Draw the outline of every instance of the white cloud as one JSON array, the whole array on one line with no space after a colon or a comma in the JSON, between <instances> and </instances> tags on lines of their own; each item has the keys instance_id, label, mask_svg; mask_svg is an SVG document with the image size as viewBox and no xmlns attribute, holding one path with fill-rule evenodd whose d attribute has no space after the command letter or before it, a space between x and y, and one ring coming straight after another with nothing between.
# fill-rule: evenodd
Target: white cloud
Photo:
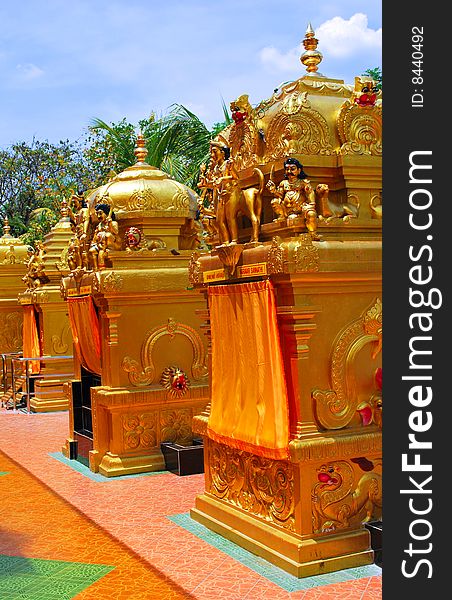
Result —
<instances>
[{"instance_id":1,"label":"white cloud","mask_svg":"<svg viewBox=\"0 0 452 600\"><path fill-rule=\"evenodd\" d=\"M265 47L260 51L259 56L262 63L266 66L272 67L276 70L282 72L291 72L298 69L299 71L299 59L301 52L299 47L293 48L285 53L282 52L278 49L272 46Z\"/></svg>"},{"instance_id":2,"label":"white cloud","mask_svg":"<svg viewBox=\"0 0 452 600\"><path fill-rule=\"evenodd\" d=\"M44 71L32 63L27 63L25 64L18 64L16 67L17 73L18 71L19 76L22 81L29 81L34 80L40 77L44 74Z\"/></svg>"},{"instance_id":3,"label":"white cloud","mask_svg":"<svg viewBox=\"0 0 452 600\"><path fill-rule=\"evenodd\" d=\"M368 27L368 16L362 13L356 13L347 20L337 16L321 24L315 31L315 36L319 41L319 49L325 57L333 59L350 57L359 53L374 51L381 51L382 41L382 28L375 30ZM259 57L263 65L281 73L300 73L300 63L299 59L305 48L301 45L284 52L272 46L264 47L259 53Z\"/></svg>"},{"instance_id":4,"label":"white cloud","mask_svg":"<svg viewBox=\"0 0 452 600\"><path fill-rule=\"evenodd\" d=\"M382 29L373 30L368 27L368 16L362 13L355 13L348 21L342 18L337 16L325 22L318 27L316 31L316 36L319 40L319 47L323 53L336 58L342 58L351 56L356 53L364 51L375 50L381 50L382 42Z\"/></svg>"}]
</instances>

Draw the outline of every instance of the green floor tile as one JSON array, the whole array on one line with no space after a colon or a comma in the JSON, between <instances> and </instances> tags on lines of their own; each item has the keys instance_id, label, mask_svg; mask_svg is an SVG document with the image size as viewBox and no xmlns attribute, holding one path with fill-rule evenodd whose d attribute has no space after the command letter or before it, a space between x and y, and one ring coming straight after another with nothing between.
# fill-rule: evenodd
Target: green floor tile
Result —
<instances>
[{"instance_id":1,"label":"green floor tile","mask_svg":"<svg viewBox=\"0 0 452 600\"><path fill-rule=\"evenodd\" d=\"M192 519L188 513L167 516L171 521L195 535L236 560L274 583L288 592L307 590L315 587L328 585L332 583L339 583L355 579L381 575L383 570L375 564L366 566L341 570L336 572L304 578L298 578L291 575L262 558L255 555L205 527Z\"/></svg>"},{"instance_id":2,"label":"green floor tile","mask_svg":"<svg viewBox=\"0 0 452 600\"><path fill-rule=\"evenodd\" d=\"M14 599L19 600L69 600L115 568L113 566L27 558L21 557L0 555L0 598L6 600Z\"/></svg>"}]
</instances>

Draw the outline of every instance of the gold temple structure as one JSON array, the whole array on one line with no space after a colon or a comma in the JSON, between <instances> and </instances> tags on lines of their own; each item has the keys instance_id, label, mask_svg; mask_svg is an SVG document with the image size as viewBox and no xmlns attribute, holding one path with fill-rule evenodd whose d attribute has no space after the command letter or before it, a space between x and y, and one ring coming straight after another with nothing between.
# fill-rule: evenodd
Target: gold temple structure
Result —
<instances>
[{"instance_id":1,"label":"gold temple structure","mask_svg":"<svg viewBox=\"0 0 452 600\"><path fill-rule=\"evenodd\" d=\"M77 456L88 461L90 469L107 477L166 469L161 444L166 442L188 447L193 445L192 419L206 408L208 397L207 343L196 311L204 308L204 301L188 284L188 265L192 250L199 242L200 233L195 220L198 197L193 191L146 162L145 139L139 134L135 151L137 162L88 195L72 209L76 230L69 247L70 272L62 279L61 292L67 303L75 341L76 379L67 389L70 411L69 436L63 449L67 457Z\"/></svg>"},{"instance_id":2,"label":"gold temple structure","mask_svg":"<svg viewBox=\"0 0 452 600\"><path fill-rule=\"evenodd\" d=\"M63 387L65 382L73 378L72 339L66 304L61 298L60 289L61 272L67 267L67 244L72 235L72 228L68 214L67 202L63 200L61 207L61 217L44 238L44 242L37 242L35 249L30 247L27 255L25 273L22 280L27 288L18 294L17 299L24 313L24 328L23 351L24 357L40 359L32 362L29 368L33 383L33 393L30 397L29 408L32 412L46 412L67 410L68 402Z\"/></svg>"},{"instance_id":3,"label":"gold temple structure","mask_svg":"<svg viewBox=\"0 0 452 600\"><path fill-rule=\"evenodd\" d=\"M381 94L369 77L356 77L353 86L317 73L322 57L311 25L303 42L305 50L300 59L307 69L306 75L277 89L269 99L252 108L245 93L231 104L233 123L213 140L210 163L201 169L201 216L210 250L193 252L190 267L190 281L206 301L204 327L209 336L210 401L205 412L193 419L193 430L204 439L205 489L190 512L193 519L296 576L304 577L371 563L374 557L365 521L381 519L382 486L381 381L382 299L381 281L382 235L382 117Z\"/></svg>"},{"instance_id":4,"label":"gold temple structure","mask_svg":"<svg viewBox=\"0 0 452 600\"><path fill-rule=\"evenodd\" d=\"M17 295L24 288L21 279L26 271L25 264L28 247L20 240L11 235L8 219L6 218L3 225L3 234L0 238L0 353L2 357L2 362L0 376L0 394L1 402L4 406L13 397L13 392L10 388L11 384L11 356L20 355L22 351L23 327L23 311L17 300Z\"/></svg>"}]
</instances>

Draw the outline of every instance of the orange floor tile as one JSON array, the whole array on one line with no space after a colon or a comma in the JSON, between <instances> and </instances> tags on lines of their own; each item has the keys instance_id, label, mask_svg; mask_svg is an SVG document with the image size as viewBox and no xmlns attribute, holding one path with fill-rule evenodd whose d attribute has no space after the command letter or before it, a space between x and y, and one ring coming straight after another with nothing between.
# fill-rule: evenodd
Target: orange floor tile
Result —
<instances>
[{"instance_id":1,"label":"orange floor tile","mask_svg":"<svg viewBox=\"0 0 452 600\"><path fill-rule=\"evenodd\" d=\"M381 571L377 569L371 576L361 576L359 572L345 581L323 579L322 585L309 577L305 582L307 589L288 589L267 577L265 570L254 568L252 555L244 562L237 553L216 546L189 528L182 528L176 517L186 515L204 486L203 474L181 477L168 472L129 478L94 480L57 459L68 433L68 416L66 412L30 415L0 409L0 474L0 500L3 508L0 518L0 555L107 565L115 568L74 597L83 600L159 599L168 600L182 598L226 600L321 600L376 600L381 597ZM40 600L53 600L54 596L48 598L39 596Z\"/></svg>"}]
</instances>

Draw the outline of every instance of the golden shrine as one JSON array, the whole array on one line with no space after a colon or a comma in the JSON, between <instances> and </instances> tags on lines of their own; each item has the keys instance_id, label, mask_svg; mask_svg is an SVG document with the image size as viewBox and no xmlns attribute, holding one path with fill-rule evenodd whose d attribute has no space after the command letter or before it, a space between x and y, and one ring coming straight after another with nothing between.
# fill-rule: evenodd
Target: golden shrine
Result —
<instances>
[{"instance_id":1,"label":"golden shrine","mask_svg":"<svg viewBox=\"0 0 452 600\"><path fill-rule=\"evenodd\" d=\"M24 263L27 253L28 247L24 245L22 241L10 235L9 219L5 219L3 226L3 234L0 238L0 353L2 357L2 368L0 374L0 396L2 404L6 404L7 400L12 396L12 390L8 390L11 383L9 376L11 355L22 353L23 309L17 304L17 296L22 287L21 278L26 271Z\"/></svg>"},{"instance_id":2,"label":"golden shrine","mask_svg":"<svg viewBox=\"0 0 452 600\"><path fill-rule=\"evenodd\" d=\"M67 268L66 249L68 242L72 235L72 229L68 212L67 202L63 200L60 219L45 237L43 242L37 242L35 249L29 248L27 254L25 273L22 279L26 286L26 290L19 293L17 299L22 308L24 316L23 357L41 359L30 364L31 375L35 377L33 394L30 399L29 407L32 412L45 412L67 410L68 402L63 389L64 383L73 377L72 339L65 302L61 299L60 290L61 271Z\"/></svg>"},{"instance_id":3,"label":"golden shrine","mask_svg":"<svg viewBox=\"0 0 452 600\"><path fill-rule=\"evenodd\" d=\"M369 532L363 523L381 518L382 489L381 374L382 313L381 266L382 113L381 96L371 79L357 76L354 87L317 73L321 57L313 29L308 26L301 60L308 74L277 89L270 98L253 108L244 94L231 104L233 122L212 143L210 165L202 165L200 212L210 250L193 252L190 264L190 281L206 300L205 328L209 336L209 370L211 374L211 396L207 409L193 420L193 429L204 440L205 490L190 513L193 519L296 576L303 577L373 563Z\"/></svg>"},{"instance_id":4,"label":"golden shrine","mask_svg":"<svg viewBox=\"0 0 452 600\"><path fill-rule=\"evenodd\" d=\"M198 293L189 288L188 265L192 250L199 242L199 231L194 220L196 214L198 197L193 191L146 162L145 139L139 134L135 151L137 162L77 202L72 209L75 232L68 249L70 271L61 281L61 292L67 303L74 337L76 364L76 380L67 389L70 411L69 436L63 449L66 456L88 460L90 469L107 477L166 469L160 443L171 442L187 447L193 445L192 418L204 410L208 399L208 378L206 342L196 312L205 306Z\"/></svg>"}]
</instances>

